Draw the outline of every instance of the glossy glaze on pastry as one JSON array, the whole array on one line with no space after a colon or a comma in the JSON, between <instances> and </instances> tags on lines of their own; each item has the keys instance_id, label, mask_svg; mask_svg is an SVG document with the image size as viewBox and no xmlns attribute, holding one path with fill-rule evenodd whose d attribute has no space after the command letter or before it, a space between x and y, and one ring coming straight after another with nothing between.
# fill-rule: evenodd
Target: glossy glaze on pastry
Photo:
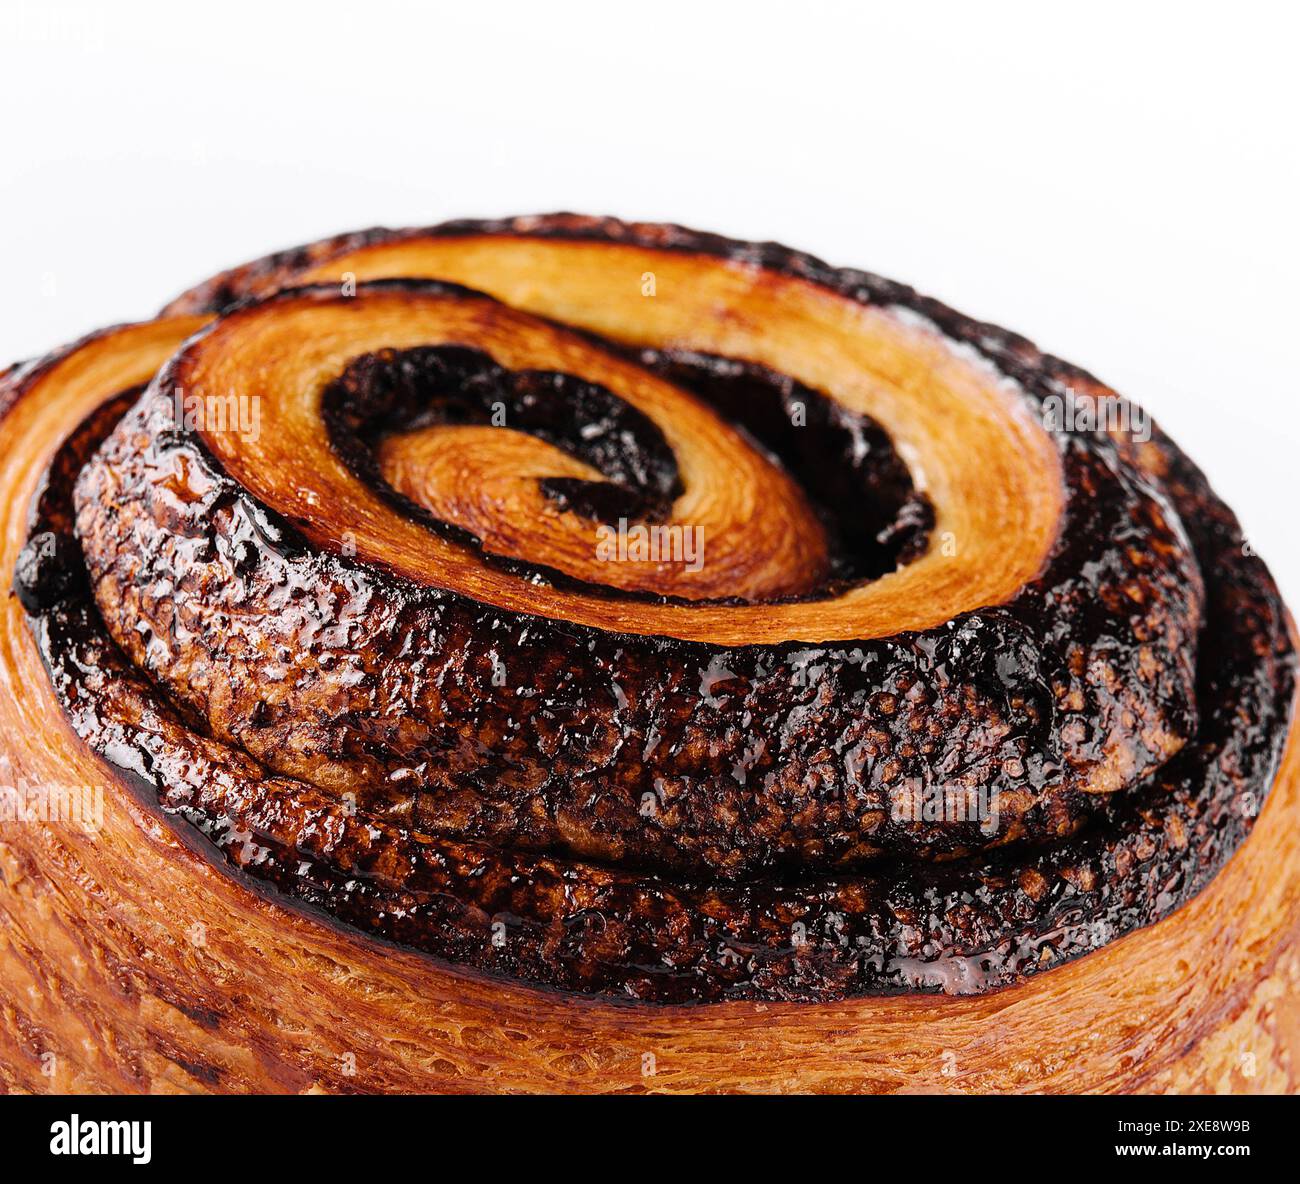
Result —
<instances>
[{"instance_id":1,"label":"glossy glaze on pastry","mask_svg":"<svg viewBox=\"0 0 1300 1184\"><path fill-rule=\"evenodd\" d=\"M1089 375L897 285L784 250L664 227L560 216L348 236L236 270L183 297L155 325L110 331L5 378L5 406L63 397L98 360L117 377L84 395L82 423L52 455L14 578L60 701L77 735L228 873L366 934L490 976L655 1004L735 999L824 1001L889 992L981 993L1041 973L1166 917L1210 882L1248 834L1273 781L1290 721L1294 657L1277 588L1197 469L1159 432L1050 427L1050 405L1129 408ZM600 531L620 523L699 530L702 563L601 560ZM187 424L187 399L256 398L258 432ZM936 792L966 820L918 815L914 803ZM154 352L172 356L139 395Z\"/></svg>"}]
</instances>

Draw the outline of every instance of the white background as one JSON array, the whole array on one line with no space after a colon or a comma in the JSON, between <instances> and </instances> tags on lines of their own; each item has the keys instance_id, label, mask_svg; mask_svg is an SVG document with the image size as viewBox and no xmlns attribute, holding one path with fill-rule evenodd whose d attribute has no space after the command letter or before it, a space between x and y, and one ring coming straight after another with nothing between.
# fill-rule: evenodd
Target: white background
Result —
<instances>
[{"instance_id":1,"label":"white background","mask_svg":"<svg viewBox=\"0 0 1300 1184\"><path fill-rule=\"evenodd\" d=\"M1145 404L1208 472L1296 603L1300 603L1300 561L1292 520L1300 440L1296 346L1298 31L1282 5L844 4L599 3L303 4L4 3L0 11L0 229L6 282L0 285L0 362L36 353L105 323L148 316L166 299L214 269L342 229L560 209L673 221L747 238L770 238L906 281L971 314L1018 330Z\"/></svg>"}]
</instances>

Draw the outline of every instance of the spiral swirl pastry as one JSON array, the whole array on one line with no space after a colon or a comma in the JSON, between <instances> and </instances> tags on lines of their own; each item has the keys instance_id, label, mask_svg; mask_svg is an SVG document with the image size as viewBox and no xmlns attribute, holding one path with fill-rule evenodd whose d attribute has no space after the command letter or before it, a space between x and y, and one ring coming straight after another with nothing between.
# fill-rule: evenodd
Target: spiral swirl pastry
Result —
<instances>
[{"instance_id":1,"label":"spiral swirl pastry","mask_svg":"<svg viewBox=\"0 0 1300 1184\"><path fill-rule=\"evenodd\" d=\"M117 842L81 846L36 829L9 830L7 884L40 881L63 903L75 881L120 943L163 891L130 868L146 833L182 920L213 892L264 960L282 943L303 974L350 981L389 958L411 976L446 974L472 1000L613 998L668 1018L687 1002L794 1008L789 1023L826 1027L829 1007L918 1006L935 993L998 1000L997 988L1125 972L1110 955L1137 931L1161 966L1214 972L1216 997L1247 1000L1294 963L1295 871L1261 888L1260 868L1293 858L1296 806L1287 755L1296 665L1289 621L1272 579L1198 469L1137 409L1085 372L897 284L788 251L664 226L559 215L342 236L226 272L179 298L155 321L107 330L3 376L7 574L17 595L5 634L10 697L28 712L56 703L71 733L11 741L10 781L110 779ZM150 1081L184 1063L208 1086L265 1083L265 1070L166 1052L192 1043L172 1032L140 1055ZM61 946L14 905L0 984L35 976ZM67 955L116 970L128 995L167 996L136 954L83 949L69 905L60 930ZM1182 920L1202 907L1206 939L1251 899L1258 911L1232 931L1256 953L1196 957ZM245 1015L212 985L176 1007L213 1042ZM330 1074L286 1055L274 1084L303 1086ZM1276 782L1276 821L1232 863ZM1187 994L1181 1019L1202 1034L1211 1008ZM563 1082L553 1057L524 1084ZM467 1072L448 1052L440 1081ZM401 994L369 982L367 1000Z\"/></svg>"}]
</instances>

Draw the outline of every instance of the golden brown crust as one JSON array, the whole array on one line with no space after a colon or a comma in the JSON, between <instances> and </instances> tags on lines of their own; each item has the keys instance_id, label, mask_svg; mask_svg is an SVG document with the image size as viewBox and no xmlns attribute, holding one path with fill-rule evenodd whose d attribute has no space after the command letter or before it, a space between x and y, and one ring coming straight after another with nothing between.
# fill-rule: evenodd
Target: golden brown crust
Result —
<instances>
[{"instance_id":1,"label":"golden brown crust","mask_svg":"<svg viewBox=\"0 0 1300 1184\"><path fill-rule=\"evenodd\" d=\"M1282 1003L1298 976L1295 864L1296 756L1291 744L1260 824L1251 829L1291 719L1293 652L1276 589L1201 476L1165 438L1069 434L1055 453L1033 429L1003 458L994 438L1068 381L1085 400L1110 397L1092 378L871 276L858 283L779 249L566 217L521 225L352 236L233 273L186 300L193 307L280 285L309 266L476 281L507 301L614 338L609 348L444 284L297 291L226 316L179 355L91 461L129 396L196 322L127 327L4 380L5 486L35 517L9 512L4 563L33 615L34 645L11 598L0 659L23 696L0 704L56 728L57 746L14 731L4 751L17 799L71 783L103 791L104 827L93 836L61 823L7 822L0 840L5 916L0 926L0 1072L19 1089L57 1078L71 1088L799 1090L1291 1089L1298 1017ZM968 676L970 726L930 716L967 758L1006 721L1031 721L1029 747L994 761L1013 781L1046 753L1059 762L995 838L1056 841L931 865L980 841L850 819L802 809L765 785L766 818L741 824L708 776L740 713L766 696L802 721L789 731L792 788L810 785L808 706L764 678L763 663L829 635L815 701L899 743L920 714L903 691ZM807 314L850 319L903 390L914 367L938 398L950 383L979 463L956 458L924 415L879 395L865 405L928 473L936 531L961 522L976 546L954 581L936 584L935 539L893 552L905 566L861 593L836 579L835 523L691 399L726 399L737 374L756 393L847 389L817 351L764 354L799 301ZM592 785L545 783L531 822L503 776L377 790L376 774L408 766L411 710L448 721L518 773L531 743L493 718L493 682L474 663L526 635L535 639L529 673L550 712L566 679L579 686L581 715L646 748L648 701L686 753L708 753L661 822L647 827L636 812L639 774L592 750L561 750L561 777L596 775L605 801L626 793L630 813L582 812ZM601 574L571 542L614 504L662 515L729 451L743 487L770 485L794 541L736 551L742 604L717 604L718 584L627 583L590 598ZM614 425L587 456L545 415L531 421L536 440L503 442L494 429L414 420L347 459L366 422L345 409L407 397L394 373L446 379L451 365L466 391L494 382L528 415L542 387L527 366L570 373L542 383ZM373 666L376 682L318 674L311 695L270 695L265 671L302 663L304 628L266 573L297 565L290 587L334 600L316 629L348 620L348 636L314 652ZM993 520L960 483L994 462L1038 496L1005 569L1006 594L986 588ZM176 423L178 390L256 389L278 418L264 443ZM418 635L450 646L461 698L428 702L397 688L351 749L349 737ZM457 454L482 451L474 491L503 457L538 470L503 495L529 514L561 513L567 531L530 538L456 487ZM918 612L953 643L935 664L887 686L873 667L861 702L845 694L848 650L928 652L916 636L877 632ZM647 314L603 284L647 261L700 298ZM694 692L711 714L673 719L655 679L713 672ZM338 535L377 473L393 496L368 504L354 562ZM301 394L334 380L344 416L331 439ZM652 1011L502 981L501 976L660 1002ZM424 531L402 544L411 502L476 541ZM897 988L991 993L963 999L855 994ZM887 849L894 861L827 878L818 866L868 861ZM450 538L434 578L410 554ZM944 591L921 606L898 595L909 579ZM504 371L444 350L484 346ZM994 671L1004 698L972 713ZM77 573L84 547L102 623ZM946 620L968 596L980 627ZM587 670L556 646L560 636L592 656ZM373 359L341 381L338 358ZM794 866L806 874L774 883L760 873ZM1046 673L1044 698L1014 680ZM523 598L519 562L540 570ZM374 744L379 718L403 724ZM332 359L314 372L306 342ZM385 947L383 938L460 964ZM728 307L713 337L706 309Z\"/></svg>"},{"instance_id":2,"label":"golden brown crust","mask_svg":"<svg viewBox=\"0 0 1300 1184\"><path fill-rule=\"evenodd\" d=\"M95 837L56 827L6 827L0 834L0 865L7 889L0 899L0 1080L7 1089L78 1091L280 1091L947 1092L1293 1092L1299 1089L1300 879L1277 873L1300 862L1300 762L1293 742L1263 817L1245 846L1203 894L1173 917L1010 991L972 998L868 998L818 1005L744 1003L650 1010L575 998L474 977L330 928L265 898L208 862L127 795L108 795L104 829ZM12 602L4 614L3 646L28 654L21 667L38 684L42 673ZM56 773L32 742L23 767L32 775ZM101 776L96 762L57 770L68 778Z\"/></svg>"}]
</instances>

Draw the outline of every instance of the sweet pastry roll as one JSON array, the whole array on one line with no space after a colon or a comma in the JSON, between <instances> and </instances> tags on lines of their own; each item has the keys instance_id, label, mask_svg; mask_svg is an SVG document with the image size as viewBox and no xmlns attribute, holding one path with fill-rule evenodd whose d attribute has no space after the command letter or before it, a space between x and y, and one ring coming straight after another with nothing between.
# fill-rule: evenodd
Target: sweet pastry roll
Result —
<instances>
[{"instance_id":1,"label":"sweet pastry roll","mask_svg":"<svg viewBox=\"0 0 1300 1184\"><path fill-rule=\"evenodd\" d=\"M1291 1088L1300 1019L1282 1001L1298 972L1293 638L1274 582L1200 472L1140 411L1086 373L898 285L785 250L660 226L558 216L345 236L244 266L186 293L154 321L97 335L0 379L6 513L5 738L12 801L28 809L68 783L98 788L103 813L93 827L16 818L3 829L0 1073L28 1087L51 1052L67 1089L957 1089Z\"/></svg>"}]
</instances>

